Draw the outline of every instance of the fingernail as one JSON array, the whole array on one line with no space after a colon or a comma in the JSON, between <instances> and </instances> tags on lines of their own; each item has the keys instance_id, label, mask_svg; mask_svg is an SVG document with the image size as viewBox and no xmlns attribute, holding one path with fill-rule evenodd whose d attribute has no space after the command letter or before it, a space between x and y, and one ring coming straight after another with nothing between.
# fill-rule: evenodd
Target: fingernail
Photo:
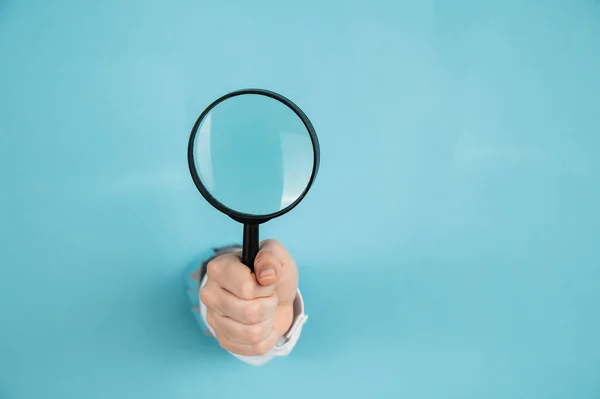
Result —
<instances>
[{"instance_id":1,"label":"fingernail","mask_svg":"<svg viewBox=\"0 0 600 399\"><path fill-rule=\"evenodd\" d=\"M267 269L266 269L260 272L259 277L260 280L263 281L270 280L274 278L275 276L275 270L271 268Z\"/></svg>"}]
</instances>

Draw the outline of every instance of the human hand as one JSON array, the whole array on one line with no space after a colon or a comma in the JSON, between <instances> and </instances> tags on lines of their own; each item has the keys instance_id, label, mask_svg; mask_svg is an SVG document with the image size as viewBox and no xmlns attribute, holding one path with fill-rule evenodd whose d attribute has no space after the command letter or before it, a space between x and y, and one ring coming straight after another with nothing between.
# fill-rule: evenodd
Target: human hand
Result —
<instances>
[{"instance_id":1,"label":"human hand","mask_svg":"<svg viewBox=\"0 0 600 399\"><path fill-rule=\"evenodd\" d=\"M255 274L241 262L241 253L225 254L217 257L208 263L206 285L200 290L200 299L207 309L207 322L214 331L219 344L226 350L239 355L252 356L264 355L274 346L279 338L286 333L292 324L294 313L293 305L298 286L298 270L294 260L281 243L274 240L264 240L254 262Z\"/></svg>"}]
</instances>

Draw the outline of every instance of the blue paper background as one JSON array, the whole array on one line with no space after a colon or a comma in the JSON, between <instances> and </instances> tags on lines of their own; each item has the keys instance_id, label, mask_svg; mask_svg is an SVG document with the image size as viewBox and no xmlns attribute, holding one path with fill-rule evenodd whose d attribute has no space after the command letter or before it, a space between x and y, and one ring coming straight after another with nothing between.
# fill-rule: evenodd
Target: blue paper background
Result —
<instances>
[{"instance_id":1,"label":"blue paper background","mask_svg":"<svg viewBox=\"0 0 600 399\"><path fill-rule=\"evenodd\" d=\"M600 394L600 158L600 3L592 0L509 0L314 1L147 1L3 0L0 4L0 391L1 399L142 398L328 398L598 398ZM240 240L241 228L209 206L193 186L184 157L189 131L201 110L221 94L244 87L260 87L278 91L294 100L312 118L322 143L321 173L305 202L285 217L271 222L261 231L285 243L298 260L309 320L293 356L254 369L229 356L200 331L189 309L183 278L186 270L216 246Z\"/></svg>"}]
</instances>

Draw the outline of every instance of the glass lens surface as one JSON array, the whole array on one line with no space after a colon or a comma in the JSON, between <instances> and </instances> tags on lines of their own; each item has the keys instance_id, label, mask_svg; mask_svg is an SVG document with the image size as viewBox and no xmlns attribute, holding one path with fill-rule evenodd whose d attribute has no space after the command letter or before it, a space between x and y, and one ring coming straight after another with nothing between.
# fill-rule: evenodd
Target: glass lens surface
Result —
<instances>
[{"instance_id":1,"label":"glass lens surface","mask_svg":"<svg viewBox=\"0 0 600 399\"><path fill-rule=\"evenodd\" d=\"M207 113L199 125L193 148L195 167L203 185L217 201L235 212L259 216L271 214L283 210L299 198L309 183L314 165L314 149L309 132L299 116L285 104L277 100L261 94L244 94L231 97L219 103Z\"/></svg>"}]
</instances>

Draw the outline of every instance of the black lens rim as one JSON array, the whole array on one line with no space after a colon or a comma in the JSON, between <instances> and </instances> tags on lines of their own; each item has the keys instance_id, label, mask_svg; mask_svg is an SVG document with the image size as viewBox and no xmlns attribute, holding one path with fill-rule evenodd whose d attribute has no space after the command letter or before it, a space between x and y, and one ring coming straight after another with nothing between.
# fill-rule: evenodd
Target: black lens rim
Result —
<instances>
[{"instance_id":1,"label":"black lens rim","mask_svg":"<svg viewBox=\"0 0 600 399\"><path fill-rule=\"evenodd\" d=\"M297 206L304 198L312 186L317 176L320 164L320 144L314 127L309 119L303 111L294 103L283 95L269 90L253 88L248 88L234 91L226 94L213 101L200 115L197 119L193 127L189 137L187 154L189 170L193 181L196 187L203 197L214 207L238 222L246 224L260 224L287 213ZM292 203L285 208L276 212L265 215L257 215L239 212L228 207L216 199L203 184L196 169L194 154L194 146L198 131L200 125L212 109L220 103L230 98L247 94L254 95L262 95L278 101L290 108L300 119L306 128L309 134L313 148L313 168L309 182L299 197Z\"/></svg>"}]
</instances>

